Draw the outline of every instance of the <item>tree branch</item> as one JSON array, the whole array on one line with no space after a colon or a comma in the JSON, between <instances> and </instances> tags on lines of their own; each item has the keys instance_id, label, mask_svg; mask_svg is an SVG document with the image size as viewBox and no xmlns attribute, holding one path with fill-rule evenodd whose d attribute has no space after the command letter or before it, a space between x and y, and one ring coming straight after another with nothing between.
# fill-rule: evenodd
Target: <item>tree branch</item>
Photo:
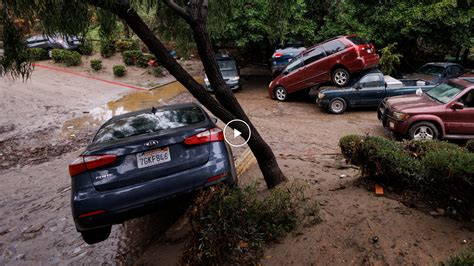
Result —
<instances>
[{"instance_id":1,"label":"tree branch","mask_svg":"<svg viewBox=\"0 0 474 266\"><path fill-rule=\"evenodd\" d=\"M174 0L163 0L166 5L172 9L180 16L189 23L193 23L191 22L193 21L191 16L186 9L177 4Z\"/></svg>"}]
</instances>

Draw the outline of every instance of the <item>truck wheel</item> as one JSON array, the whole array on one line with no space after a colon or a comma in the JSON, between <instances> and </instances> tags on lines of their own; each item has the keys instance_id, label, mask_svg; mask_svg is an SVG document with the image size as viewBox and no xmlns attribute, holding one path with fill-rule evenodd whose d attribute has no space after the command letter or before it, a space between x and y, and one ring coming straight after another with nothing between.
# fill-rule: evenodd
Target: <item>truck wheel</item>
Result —
<instances>
[{"instance_id":1,"label":"truck wheel","mask_svg":"<svg viewBox=\"0 0 474 266\"><path fill-rule=\"evenodd\" d=\"M329 111L334 114L343 114L347 107L347 104L345 100L341 98L336 98L332 100L331 100L328 107Z\"/></svg>"},{"instance_id":2,"label":"truck wheel","mask_svg":"<svg viewBox=\"0 0 474 266\"><path fill-rule=\"evenodd\" d=\"M280 101L286 101L288 98L288 93L285 88L284 88L280 86L274 89L274 94L276 99Z\"/></svg>"},{"instance_id":3,"label":"truck wheel","mask_svg":"<svg viewBox=\"0 0 474 266\"><path fill-rule=\"evenodd\" d=\"M109 236L111 232L111 226L90 230L80 232L84 241L88 244L90 245L106 240Z\"/></svg>"},{"instance_id":4,"label":"truck wheel","mask_svg":"<svg viewBox=\"0 0 474 266\"><path fill-rule=\"evenodd\" d=\"M342 87L348 85L348 84L350 80L350 76L349 72L346 69L342 68L338 68L340 69L336 69L332 74L332 82L337 86Z\"/></svg>"},{"instance_id":5,"label":"truck wheel","mask_svg":"<svg viewBox=\"0 0 474 266\"><path fill-rule=\"evenodd\" d=\"M409 131L409 138L412 140L431 140L438 139L439 135L438 128L437 130L436 126L429 122L419 122L412 126Z\"/></svg>"}]
</instances>

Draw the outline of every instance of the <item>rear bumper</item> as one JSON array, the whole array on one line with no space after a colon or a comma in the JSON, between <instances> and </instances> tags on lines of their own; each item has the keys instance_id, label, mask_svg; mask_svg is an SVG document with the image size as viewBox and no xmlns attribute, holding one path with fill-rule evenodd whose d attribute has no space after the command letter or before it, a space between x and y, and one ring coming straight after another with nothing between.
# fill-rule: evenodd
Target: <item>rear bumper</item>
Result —
<instances>
[{"instance_id":1,"label":"rear bumper","mask_svg":"<svg viewBox=\"0 0 474 266\"><path fill-rule=\"evenodd\" d=\"M241 88L241 86L240 79L239 81L227 82L226 83L230 88L232 90L237 90ZM210 84L205 84L205 89L210 92L213 92L214 90Z\"/></svg>"},{"instance_id":2,"label":"rear bumper","mask_svg":"<svg viewBox=\"0 0 474 266\"><path fill-rule=\"evenodd\" d=\"M349 67L348 65L348 69L350 73L355 73L374 68L378 66L380 61L379 55L375 54L371 56L360 57L355 60L354 61Z\"/></svg>"},{"instance_id":3,"label":"rear bumper","mask_svg":"<svg viewBox=\"0 0 474 266\"><path fill-rule=\"evenodd\" d=\"M168 199L193 193L202 189L219 183L234 184L236 178L236 174L232 156L230 150L224 142L214 142L212 152L214 153L206 164L167 176L121 188L111 190L101 191L96 190L90 181L90 178L78 177L74 177L72 182L71 197L71 202L72 212L76 227L79 232L121 223L127 220L151 213L158 210L161 204ZM78 218L82 214L93 212L99 210L106 211L103 213L83 218ZM208 182L209 178L223 174L228 173L213 182ZM78 178L82 180L75 180Z\"/></svg>"}]
</instances>

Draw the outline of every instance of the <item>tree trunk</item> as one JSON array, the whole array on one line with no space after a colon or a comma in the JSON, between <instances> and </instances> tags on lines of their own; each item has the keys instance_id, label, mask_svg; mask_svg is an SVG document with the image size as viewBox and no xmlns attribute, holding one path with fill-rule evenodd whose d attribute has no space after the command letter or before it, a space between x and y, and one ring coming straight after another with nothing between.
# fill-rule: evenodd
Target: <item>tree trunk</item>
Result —
<instances>
[{"instance_id":1,"label":"tree trunk","mask_svg":"<svg viewBox=\"0 0 474 266\"><path fill-rule=\"evenodd\" d=\"M227 123L235 119L241 119L247 122L251 128L251 137L248 143L256 158L262 172L268 188L272 188L281 183L287 180L278 165L275 157L271 149L263 139L250 121L231 91L225 83L218 69L212 48L206 30L201 27L197 27L198 32L194 32L199 51L209 79L216 88L216 97L218 102L187 72L181 66L169 53L163 44L153 33L143 21L133 8L129 8L129 6L116 6L112 11L117 13L120 18L124 20L135 33L156 57L158 62L162 65L202 104L225 123ZM246 126L235 123L235 128L242 132L243 137L248 137L249 132Z\"/></svg>"}]
</instances>

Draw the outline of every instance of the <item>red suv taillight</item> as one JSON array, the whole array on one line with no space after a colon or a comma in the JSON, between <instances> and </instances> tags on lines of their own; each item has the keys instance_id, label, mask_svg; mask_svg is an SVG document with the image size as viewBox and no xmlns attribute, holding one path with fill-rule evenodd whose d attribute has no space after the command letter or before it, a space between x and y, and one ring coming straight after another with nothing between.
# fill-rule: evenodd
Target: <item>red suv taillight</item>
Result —
<instances>
[{"instance_id":1,"label":"red suv taillight","mask_svg":"<svg viewBox=\"0 0 474 266\"><path fill-rule=\"evenodd\" d=\"M185 139L184 143L188 145L197 145L205 143L213 142L218 141L224 141L224 135L221 129L216 127L202 132L192 136Z\"/></svg>"},{"instance_id":2,"label":"red suv taillight","mask_svg":"<svg viewBox=\"0 0 474 266\"><path fill-rule=\"evenodd\" d=\"M81 156L74 160L69 166L69 172L71 177L79 174L88 170L92 170L112 163L116 161L118 156L114 155L93 155L91 156Z\"/></svg>"},{"instance_id":3,"label":"red suv taillight","mask_svg":"<svg viewBox=\"0 0 474 266\"><path fill-rule=\"evenodd\" d=\"M277 52L273 54L273 58L278 58L283 56L283 53L279 53Z\"/></svg>"}]
</instances>

